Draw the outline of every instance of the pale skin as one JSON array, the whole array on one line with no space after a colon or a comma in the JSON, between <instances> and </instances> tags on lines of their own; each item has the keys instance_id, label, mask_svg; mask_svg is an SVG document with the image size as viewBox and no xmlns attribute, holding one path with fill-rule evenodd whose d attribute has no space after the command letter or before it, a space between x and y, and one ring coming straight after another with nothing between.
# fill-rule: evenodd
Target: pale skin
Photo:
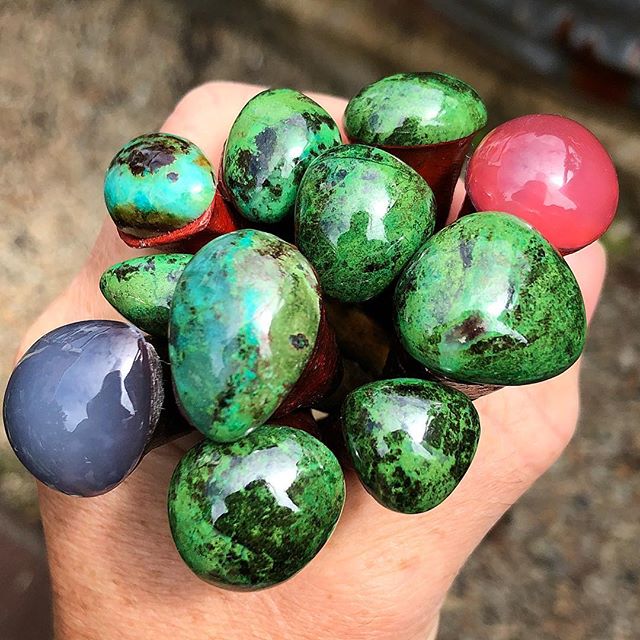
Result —
<instances>
[{"instance_id":1,"label":"pale skin","mask_svg":"<svg viewBox=\"0 0 640 640\"><path fill-rule=\"evenodd\" d=\"M166 493L171 474L181 455L197 438L190 436L148 454L133 475L114 491L98 498L84 499L65 496L40 485L39 494L54 591L55 632L58 640L98 639L103 640L236 640L422 640L436 637L440 607L457 572L494 523L559 456L574 432L579 412L578 363L559 377L541 384L500 390L475 402L482 422L482 435L475 461L456 491L441 505L427 514L406 516L383 509L362 488L355 477L348 473L346 510L331 540L308 567L284 584L261 592L237 593L215 588L197 579L182 562L172 542L166 514ZM110 221L105 222L89 258L72 282L29 329L21 345L21 353L40 336L58 326L81 319L119 317L97 290L101 272L112 263L141 254L124 246ZM161 129L193 140L218 167L224 138L240 108L261 88L231 83L209 83L190 92L181 100ZM593 315L605 275L605 253L597 243L567 258L582 288L589 318ZM340 122L346 101L332 96L310 94Z\"/></svg>"}]
</instances>

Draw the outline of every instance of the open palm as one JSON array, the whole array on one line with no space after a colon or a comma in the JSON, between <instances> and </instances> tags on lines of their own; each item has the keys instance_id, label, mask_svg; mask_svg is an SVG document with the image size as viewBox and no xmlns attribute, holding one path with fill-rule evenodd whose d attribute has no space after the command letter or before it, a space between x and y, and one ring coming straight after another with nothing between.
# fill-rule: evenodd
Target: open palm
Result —
<instances>
[{"instance_id":1,"label":"open palm","mask_svg":"<svg viewBox=\"0 0 640 640\"><path fill-rule=\"evenodd\" d=\"M284 584L260 593L233 593L200 582L182 562L171 540L166 512L166 494L170 476L183 452L198 438L192 435L148 454L134 474L110 494L90 499L68 497L40 486L39 490L55 595L57 638L180 639L329 639L333 640L422 639L435 636L439 610L454 576L488 530L507 509L556 459L571 437L578 417L578 364L557 378L540 384L504 389L476 401L483 427L477 456L459 487L443 504L427 514L408 516L385 510L367 494L352 474L348 474L346 509L330 542L307 568ZM85 267L28 331L22 351L50 329L80 319L118 317L100 295L97 282L105 267L137 254L122 243L110 221L103 228ZM217 167L224 139L239 109L261 88L228 83L210 83L184 97L161 129L193 140ZM568 258L584 294L588 316L592 316L604 277L605 261L603 249L596 244ZM346 102L338 98L310 94L339 121Z\"/></svg>"}]
</instances>

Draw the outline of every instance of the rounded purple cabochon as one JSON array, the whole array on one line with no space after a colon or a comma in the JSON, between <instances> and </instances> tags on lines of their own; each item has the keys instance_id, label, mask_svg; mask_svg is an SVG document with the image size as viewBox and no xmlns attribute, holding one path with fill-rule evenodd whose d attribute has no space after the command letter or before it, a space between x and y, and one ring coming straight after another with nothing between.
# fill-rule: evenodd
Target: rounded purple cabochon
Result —
<instances>
[{"instance_id":1,"label":"rounded purple cabochon","mask_svg":"<svg viewBox=\"0 0 640 640\"><path fill-rule=\"evenodd\" d=\"M153 404L156 400L158 357L137 328L121 322L97 320L79 322L57 328L41 338L25 353L10 378L4 400L4 421L9 440L18 458L31 473L46 485L71 495L92 496L106 492L124 479L138 463L153 428Z\"/></svg>"}]
</instances>

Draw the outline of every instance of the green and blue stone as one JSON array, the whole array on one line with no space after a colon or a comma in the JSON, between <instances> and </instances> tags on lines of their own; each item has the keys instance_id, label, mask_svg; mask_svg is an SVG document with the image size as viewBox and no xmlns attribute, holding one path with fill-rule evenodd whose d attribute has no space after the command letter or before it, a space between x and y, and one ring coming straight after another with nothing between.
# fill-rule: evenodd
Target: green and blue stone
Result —
<instances>
[{"instance_id":1,"label":"green and blue stone","mask_svg":"<svg viewBox=\"0 0 640 640\"><path fill-rule=\"evenodd\" d=\"M410 167L386 151L363 145L343 145L327 152L312 162L305 174L298 190L295 213L296 243L316 269L323 291L330 296L347 302L361 302L377 296L391 284L407 262L433 232L435 221L435 201L429 185Z\"/></svg>"},{"instance_id":2,"label":"green and blue stone","mask_svg":"<svg viewBox=\"0 0 640 640\"><path fill-rule=\"evenodd\" d=\"M410 263L398 282L395 294L395 323L400 340L410 355L431 371L460 382L499 385L519 385L537 382L558 375L572 365L581 354L585 342L586 322L584 303L576 279L565 261L543 237L526 223L508 214L499 212L483 212L466 216L432 236Z\"/></svg>"},{"instance_id":3,"label":"green and blue stone","mask_svg":"<svg viewBox=\"0 0 640 640\"><path fill-rule=\"evenodd\" d=\"M327 447L304 431L278 425L266 425L237 442L226 444L203 441L187 452L176 468L170 483L168 499L169 522L176 546L183 560L198 577L219 587L244 591L261 589L281 583L300 571L316 556L332 534L343 508L345 497L344 477L338 461Z\"/></svg>"},{"instance_id":4,"label":"green and blue stone","mask_svg":"<svg viewBox=\"0 0 640 640\"><path fill-rule=\"evenodd\" d=\"M246 229L220 236L206 245L189 262L177 284L172 303L169 331L169 351L176 398L190 423L211 439L224 442L238 439L267 421L298 380L312 354L318 333L321 313L318 283L311 265L295 247L269 233Z\"/></svg>"},{"instance_id":5,"label":"green and blue stone","mask_svg":"<svg viewBox=\"0 0 640 640\"><path fill-rule=\"evenodd\" d=\"M126 260L110 267L102 274L99 285L103 296L125 318L144 331L152 335L167 336L171 302L176 285L184 269L193 256L189 254L156 254Z\"/></svg>"},{"instance_id":6,"label":"green and blue stone","mask_svg":"<svg viewBox=\"0 0 640 640\"><path fill-rule=\"evenodd\" d=\"M393 146L416 146L436 144L461 139L472 135L487 124L487 110L480 97L472 87L463 81L447 74L431 72L401 73L383 78L367 86L349 101L345 113L345 129L350 140L372 145Z\"/></svg>"},{"instance_id":7,"label":"green and blue stone","mask_svg":"<svg viewBox=\"0 0 640 640\"><path fill-rule=\"evenodd\" d=\"M212 167L200 149L189 140L167 133L150 133L131 140L115 155L106 173L104 188L104 196L107 209L118 228L129 235L141 238L150 237L181 228L193 222L204 214L214 199L216 185Z\"/></svg>"},{"instance_id":8,"label":"green and blue stone","mask_svg":"<svg viewBox=\"0 0 640 640\"><path fill-rule=\"evenodd\" d=\"M258 94L245 105L232 126L226 144L223 156L223 179L228 195L241 215L254 222L277 223L292 214L297 190L302 176L311 160L329 149L342 143L338 126L327 112L315 102L300 92L290 89L271 89Z\"/></svg>"},{"instance_id":9,"label":"green and blue stone","mask_svg":"<svg viewBox=\"0 0 640 640\"><path fill-rule=\"evenodd\" d=\"M346 446L358 476L369 493L382 505L395 511L407 514L423 513L439 505L453 492L467 471L474 457L480 434L479 417L471 401L462 393L434 382L408 378L372 382L360 387L348 395L344 402L341 417Z\"/></svg>"}]
</instances>

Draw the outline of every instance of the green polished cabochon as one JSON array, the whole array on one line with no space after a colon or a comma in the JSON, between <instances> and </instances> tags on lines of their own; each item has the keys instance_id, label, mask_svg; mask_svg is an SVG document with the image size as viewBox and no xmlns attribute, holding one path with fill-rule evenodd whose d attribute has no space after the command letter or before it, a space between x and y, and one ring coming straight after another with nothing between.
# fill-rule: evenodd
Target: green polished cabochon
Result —
<instances>
[{"instance_id":1,"label":"green polished cabochon","mask_svg":"<svg viewBox=\"0 0 640 640\"><path fill-rule=\"evenodd\" d=\"M157 254L125 260L110 267L102 275L100 281L100 289L105 298L122 316L147 333L154 335L163 336L167 334L171 303L176 285L186 265L192 258L192 254Z\"/></svg>"},{"instance_id":2,"label":"green polished cabochon","mask_svg":"<svg viewBox=\"0 0 640 640\"><path fill-rule=\"evenodd\" d=\"M376 500L389 509L408 514L425 512L441 503L456 487L468 469L474 456L480 435L479 417L472 403L463 393L436 383L414 379L380 380L367 384L350 393L344 401L341 417L346 444L357 474L366 488Z\"/></svg>"},{"instance_id":3,"label":"green polished cabochon","mask_svg":"<svg viewBox=\"0 0 640 640\"><path fill-rule=\"evenodd\" d=\"M223 179L227 190L238 211L245 217L254 222L273 223L278 222L293 212L296 192L303 173L312 159L327 150L341 143L340 133L337 125L328 113L315 102L300 92L289 89L271 89L258 94L245 105L232 126L226 144L223 156Z\"/></svg>"},{"instance_id":4,"label":"green polished cabochon","mask_svg":"<svg viewBox=\"0 0 640 640\"><path fill-rule=\"evenodd\" d=\"M295 247L269 233L247 229L220 236L207 244L190 261L177 284L172 303L169 332L169 351L176 398L189 421L205 435L217 441L231 441L241 437L268 419L298 380L313 351L320 323L320 302L317 279L310 264Z\"/></svg>"},{"instance_id":5,"label":"green polished cabochon","mask_svg":"<svg viewBox=\"0 0 640 640\"><path fill-rule=\"evenodd\" d=\"M324 292L340 300L354 302L367 300L379 294L391 284L402 268L432 232L435 224L435 201L430 187L413 169L387 152L363 145L343 145L326 152L310 165L303 178L297 195L295 219L297 245L315 267Z\"/></svg>"},{"instance_id":6,"label":"green polished cabochon","mask_svg":"<svg viewBox=\"0 0 640 640\"><path fill-rule=\"evenodd\" d=\"M466 216L432 236L410 263L398 282L395 295L395 323L400 340L411 356L432 371L459 381L503 385L517 385L535 382L558 375L576 361L584 346L586 327L585 308L579 287L567 263L542 236L526 223L506 213L483 212Z\"/></svg>"},{"instance_id":7,"label":"green polished cabochon","mask_svg":"<svg viewBox=\"0 0 640 640\"><path fill-rule=\"evenodd\" d=\"M132 236L147 237L184 227L203 215L213 201L216 185L211 165L199 148L186 139L168 133L150 133L131 140L114 157L106 173L104 188L105 203L112 218L118 227Z\"/></svg>"},{"instance_id":8,"label":"green polished cabochon","mask_svg":"<svg viewBox=\"0 0 640 640\"><path fill-rule=\"evenodd\" d=\"M375 145L406 146L436 144L470 136L486 125L487 119L486 107L474 89L463 81L446 74L431 72L401 73L383 78L364 88L348 103L345 113L345 126L348 137L354 141Z\"/></svg>"},{"instance_id":9,"label":"green polished cabochon","mask_svg":"<svg viewBox=\"0 0 640 640\"><path fill-rule=\"evenodd\" d=\"M345 497L345 482L339 463L327 447L304 431L281 426L265 425L241 440L228 444L218 444L205 440L188 451L176 468L170 483L168 505L170 526L178 551L186 563L200 578L222 587L239 590L255 590L275 585L293 576L312 560L329 538L341 514Z\"/></svg>"}]
</instances>

